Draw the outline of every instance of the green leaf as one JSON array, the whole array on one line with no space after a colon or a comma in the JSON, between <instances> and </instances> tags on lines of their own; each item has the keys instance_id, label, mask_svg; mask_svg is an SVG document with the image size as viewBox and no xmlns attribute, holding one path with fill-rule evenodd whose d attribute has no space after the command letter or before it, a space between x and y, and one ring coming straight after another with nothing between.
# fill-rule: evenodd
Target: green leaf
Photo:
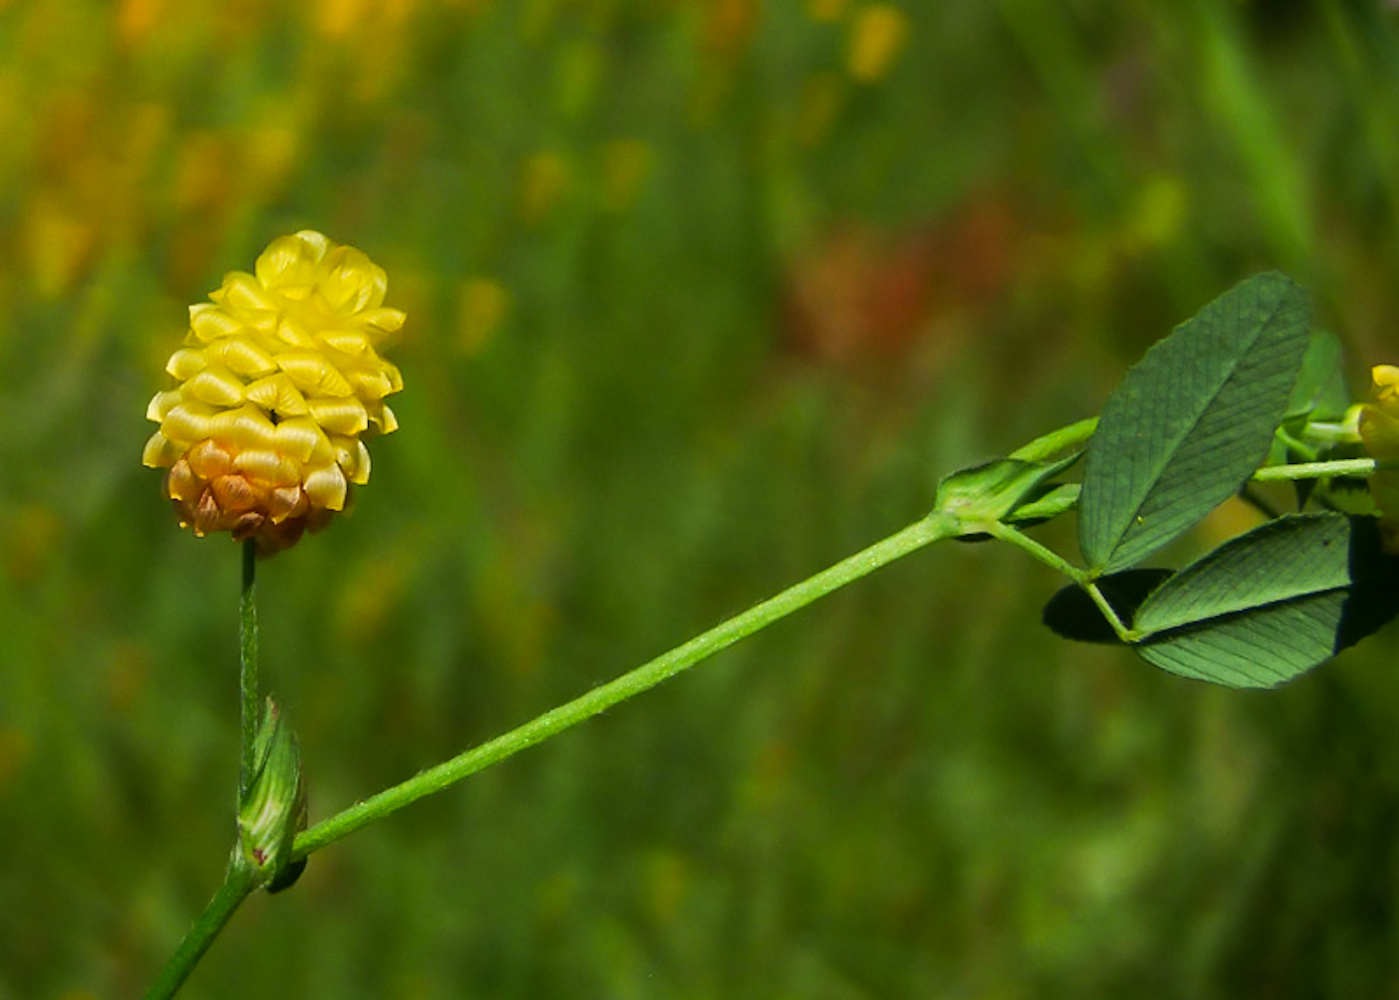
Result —
<instances>
[{"instance_id":1,"label":"green leaf","mask_svg":"<svg viewBox=\"0 0 1399 1000\"><path fill-rule=\"evenodd\" d=\"M1235 493L1266 456L1274 432L1284 415L1308 342L1309 307L1305 291L1282 274L1268 273L1249 279L1223 295L1148 351L1108 398L1088 449L1080 502L1080 546L1091 569L1106 573L1138 562L1190 528L1219 503Z\"/></svg>"},{"instance_id":2,"label":"green leaf","mask_svg":"<svg viewBox=\"0 0 1399 1000\"><path fill-rule=\"evenodd\" d=\"M1045 491L1040 495L1030 494L1034 499L1028 499L1003 518L1006 522L1020 524L1037 524L1060 515L1077 506L1080 489L1079 483L1066 483L1053 485L1047 484L1040 488Z\"/></svg>"},{"instance_id":3,"label":"green leaf","mask_svg":"<svg viewBox=\"0 0 1399 1000\"><path fill-rule=\"evenodd\" d=\"M1144 636L1134 647L1150 663L1172 673L1234 687L1274 687L1317 666L1376 629L1399 611L1399 561L1381 554L1373 520L1327 513L1282 517L1227 542L1165 581L1142 602L1132 626Z\"/></svg>"},{"instance_id":4,"label":"green leaf","mask_svg":"<svg viewBox=\"0 0 1399 1000\"><path fill-rule=\"evenodd\" d=\"M1349 406L1351 401L1343 367L1343 347L1337 335L1327 330L1316 330L1311 332L1306 352L1286 409L1287 417L1310 417L1314 419L1339 419Z\"/></svg>"}]
</instances>

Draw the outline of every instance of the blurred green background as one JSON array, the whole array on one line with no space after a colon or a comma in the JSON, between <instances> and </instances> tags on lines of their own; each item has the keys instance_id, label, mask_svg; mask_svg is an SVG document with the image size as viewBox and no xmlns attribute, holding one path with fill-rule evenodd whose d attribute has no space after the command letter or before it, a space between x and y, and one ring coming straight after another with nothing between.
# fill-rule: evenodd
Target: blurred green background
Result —
<instances>
[{"instance_id":1,"label":"blurred green background","mask_svg":"<svg viewBox=\"0 0 1399 1000\"><path fill-rule=\"evenodd\" d=\"M578 694L922 515L938 476L1089 414L1144 347L1248 273L1278 266L1313 290L1318 320L1346 338L1358 387L1370 362L1397 360L1390 319L1399 303L1399 12L1379 1L893 4L860 0L526 0L522 2L10 0L0 13L0 742L0 999L139 995L215 887L230 840L236 761L236 546L176 530L154 471L140 467L145 405L185 327L186 309L278 235L310 226L363 249L389 271L389 304L407 309L399 432L374 443L374 477L351 517L262 566L264 674L300 732L316 819ZM908 558L634 702L317 854L294 891L249 902L191 979L188 997L430 998L1399 997L1399 697L1390 630L1281 692L1233 693L1159 674L1123 651L1064 643L1038 625L1039 608L1062 581L1014 551L958 544ZM1238 529L1227 512L1201 528L1199 545ZM1039 534L1072 555L1071 522Z\"/></svg>"}]
</instances>

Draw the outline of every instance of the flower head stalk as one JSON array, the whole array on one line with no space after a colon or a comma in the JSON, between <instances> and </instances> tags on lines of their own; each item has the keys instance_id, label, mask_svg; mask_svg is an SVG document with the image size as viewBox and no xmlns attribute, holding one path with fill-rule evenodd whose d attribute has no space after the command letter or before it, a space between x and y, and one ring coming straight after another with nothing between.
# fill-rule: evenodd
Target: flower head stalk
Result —
<instances>
[{"instance_id":1,"label":"flower head stalk","mask_svg":"<svg viewBox=\"0 0 1399 1000\"><path fill-rule=\"evenodd\" d=\"M405 313L382 305L387 285L386 273L360 251L308 230L274 240L258 259L253 273L230 272L208 302L190 306L190 330L165 367L179 386L154 395L146 415L161 426L144 447L143 464L168 469L164 487L181 523L200 536L228 530L236 540L254 539L262 555L293 545L306 530L317 531L351 504L353 486L367 483L371 469L366 439L395 430L398 422L383 399L403 387L399 371L378 352L403 325Z\"/></svg>"},{"instance_id":2,"label":"flower head stalk","mask_svg":"<svg viewBox=\"0 0 1399 1000\"><path fill-rule=\"evenodd\" d=\"M1379 365L1372 368L1372 400L1362 408L1359 420L1359 434L1369 455L1376 460L1399 459L1399 366ZM1399 471L1380 468L1370 476L1369 485L1379 513L1379 522L1384 549L1391 554L1399 554Z\"/></svg>"}]
</instances>

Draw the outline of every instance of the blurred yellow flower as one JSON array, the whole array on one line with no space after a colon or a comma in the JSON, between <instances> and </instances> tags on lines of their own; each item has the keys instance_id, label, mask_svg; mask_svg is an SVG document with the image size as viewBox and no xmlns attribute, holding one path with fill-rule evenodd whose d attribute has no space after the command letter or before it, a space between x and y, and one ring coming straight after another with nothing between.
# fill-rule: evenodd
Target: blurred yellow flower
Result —
<instances>
[{"instance_id":1,"label":"blurred yellow flower","mask_svg":"<svg viewBox=\"0 0 1399 1000\"><path fill-rule=\"evenodd\" d=\"M858 10L851 23L847 59L847 70L854 79L863 83L873 83L885 77L908 40L911 29L910 19L905 12L889 3L873 3Z\"/></svg>"},{"instance_id":2,"label":"blurred yellow flower","mask_svg":"<svg viewBox=\"0 0 1399 1000\"><path fill-rule=\"evenodd\" d=\"M308 230L274 240L256 261L255 273L230 272L208 302L190 307L190 331L165 368L181 384L152 398L146 415L161 426L144 447L144 465L169 469L164 486L182 524L199 535L228 530L235 539L256 539L260 553L269 554L294 544L305 530L318 531L349 504L353 485L366 484L371 469L365 438L395 430L398 424L383 398L403 387L399 371L377 351L404 324L404 312L382 306L387 284L386 273L360 251Z\"/></svg>"},{"instance_id":3,"label":"blurred yellow flower","mask_svg":"<svg viewBox=\"0 0 1399 1000\"><path fill-rule=\"evenodd\" d=\"M1399 458L1399 366L1380 365L1372 368L1372 401L1362 408L1359 421L1359 432L1368 454L1377 460ZM1399 555L1399 471L1376 471L1370 478L1370 489L1380 513L1380 525L1385 551Z\"/></svg>"}]
</instances>

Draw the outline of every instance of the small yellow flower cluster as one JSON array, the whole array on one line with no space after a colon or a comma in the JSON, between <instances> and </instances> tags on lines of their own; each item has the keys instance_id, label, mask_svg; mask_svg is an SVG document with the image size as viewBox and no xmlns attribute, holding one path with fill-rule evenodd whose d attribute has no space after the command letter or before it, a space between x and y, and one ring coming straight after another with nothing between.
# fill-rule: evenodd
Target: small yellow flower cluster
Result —
<instances>
[{"instance_id":1,"label":"small yellow flower cluster","mask_svg":"<svg viewBox=\"0 0 1399 1000\"><path fill-rule=\"evenodd\" d=\"M144 465L169 469L164 486L182 524L200 535L227 530L236 539L255 539L262 555L294 545L305 530L318 531L349 504L353 485L368 482L371 461L363 440L398 427L384 397L402 388L400 372L377 351L404 324L404 312L382 306L387 284L385 272L359 251L310 230L274 240L256 261L255 273L231 272L208 302L190 307L190 331L165 368L181 385L153 397L146 415L161 426L144 447Z\"/></svg>"},{"instance_id":2,"label":"small yellow flower cluster","mask_svg":"<svg viewBox=\"0 0 1399 1000\"><path fill-rule=\"evenodd\" d=\"M1379 365L1372 368L1372 401L1362 407L1359 422L1359 432L1368 454L1377 460L1399 458L1399 366ZM1399 555L1399 470L1379 470L1370 476L1369 485L1380 514L1380 526L1385 551Z\"/></svg>"}]
</instances>

